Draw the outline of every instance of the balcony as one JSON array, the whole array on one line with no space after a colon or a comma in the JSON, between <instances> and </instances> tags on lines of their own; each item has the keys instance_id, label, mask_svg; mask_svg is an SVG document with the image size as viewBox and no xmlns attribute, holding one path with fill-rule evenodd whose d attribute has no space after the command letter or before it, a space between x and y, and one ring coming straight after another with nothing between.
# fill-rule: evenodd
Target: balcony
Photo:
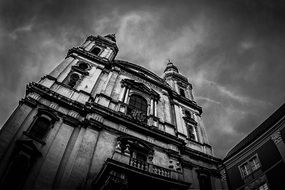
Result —
<instances>
[{"instance_id":1,"label":"balcony","mask_svg":"<svg viewBox=\"0 0 285 190\"><path fill-rule=\"evenodd\" d=\"M152 164L134 158L130 158L130 160L129 165L141 170L146 171L152 174L154 174L165 177L170 178L171 178L171 170ZM177 173L176 171L175 173Z\"/></svg>"},{"instance_id":2,"label":"balcony","mask_svg":"<svg viewBox=\"0 0 285 190\"><path fill-rule=\"evenodd\" d=\"M171 180L184 181L183 174L182 172L178 172L174 170L169 169L159 166L156 165L149 162L145 162L145 161L133 158L132 158L128 152L129 151L122 151L117 149L114 154L112 158L114 160L126 165L132 170L143 173L150 176L156 176Z\"/></svg>"},{"instance_id":3,"label":"balcony","mask_svg":"<svg viewBox=\"0 0 285 190\"><path fill-rule=\"evenodd\" d=\"M159 189L169 190L173 189L182 190L190 189L191 183L186 182L172 174L177 174L177 172L168 169L136 159L125 156L121 154L115 153L117 156L107 159L104 165L99 173L92 183L93 189L124 189L128 190L139 189L154 189L154 187L160 187ZM128 163L124 162L128 161ZM180 175L182 176L182 172Z\"/></svg>"}]
</instances>

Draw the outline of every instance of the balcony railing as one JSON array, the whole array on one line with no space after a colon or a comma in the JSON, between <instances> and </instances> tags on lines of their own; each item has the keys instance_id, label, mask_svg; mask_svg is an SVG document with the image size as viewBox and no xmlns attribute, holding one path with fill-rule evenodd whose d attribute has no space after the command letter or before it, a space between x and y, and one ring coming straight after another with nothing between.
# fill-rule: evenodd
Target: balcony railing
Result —
<instances>
[{"instance_id":1,"label":"balcony railing","mask_svg":"<svg viewBox=\"0 0 285 190\"><path fill-rule=\"evenodd\" d=\"M171 176L171 170L161 167L151 164L144 162L144 161L133 158L131 158L129 164L134 167L138 169L152 173L157 175L166 177L170 178Z\"/></svg>"}]
</instances>

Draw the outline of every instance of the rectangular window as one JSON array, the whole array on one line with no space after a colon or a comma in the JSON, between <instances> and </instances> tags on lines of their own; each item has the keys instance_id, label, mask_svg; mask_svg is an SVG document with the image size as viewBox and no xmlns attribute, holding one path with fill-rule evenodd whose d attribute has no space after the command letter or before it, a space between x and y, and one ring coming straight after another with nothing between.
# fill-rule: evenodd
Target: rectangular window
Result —
<instances>
[{"instance_id":1,"label":"rectangular window","mask_svg":"<svg viewBox=\"0 0 285 190\"><path fill-rule=\"evenodd\" d=\"M259 186L257 190L269 190L267 183L262 184L264 185Z\"/></svg>"},{"instance_id":2,"label":"rectangular window","mask_svg":"<svg viewBox=\"0 0 285 190\"><path fill-rule=\"evenodd\" d=\"M187 126L188 132L188 136L190 140L192 140L196 141L196 133L195 129L192 125L186 124Z\"/></svg>"},{"instance_id":3,"label":"rectangular window","mask_svg":"<svg viewBox=\"0 0 285 190\"><path fill-rule=\"evenodd\" d=\"M247 176L253 172L259 169L261 166L258 158L257 155L256 155L252 157L245 162L241 165L239 167L241 175L243 178Z\"/></svg>"},{"instance_id":4,"label":"rectangular window","mask_svg":"<svg viewBox=\"0 0 285 190\"><path fill-rule=\"evenodd\" d=\"M246 164L245 164L241 166L240 169L243 176L247 176L249 173L248 165Z\"/></svg>"},{"instance_id":5,"label":"rectangular window","mask_svg":"<svg viewBox=\"0 0 285 190\"><path fill-rule=\"evenodd\" d=\"M258 159L256 156L254 157L253 158L249 160L250 167L252 170L253 171L257 170L260 166L260 164Z\"/></svg>"},{"instance_id":6,"label":"rectangular window","mask_svg":"<svg viewBox=\"0 0 285 190\"><path fill-rule=\"evenodd\" d=\"M184 89L180 88L179 87L179 92L181 96L185 97L185 93Z\"/></svg>"}]
</instances>

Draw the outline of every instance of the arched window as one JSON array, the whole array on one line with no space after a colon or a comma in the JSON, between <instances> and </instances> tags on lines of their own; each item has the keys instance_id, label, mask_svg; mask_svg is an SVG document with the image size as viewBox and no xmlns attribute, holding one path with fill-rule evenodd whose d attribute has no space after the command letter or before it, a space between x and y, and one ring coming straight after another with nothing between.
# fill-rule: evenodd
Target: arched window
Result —
<instances>
[{"instance_id":1,"label":"arched window","mask_svg":"<svg viewBox=\"0 0 285 190\"><path fill-rule=\"evenodd\" d=\"M38 117L33 124L32 128L30 129L29 134L30 135L39 139L43 139L46 135L50 129L52 124L52 122L51 118L50 118L45 115L42 115Z\"/></svg>"},{"instance_id":2,"label":"arched window","mask_svg":"<svg viewBox=\"0 0 285 190\"><path fill-rule=\"evenodd\" d=\"M128 115L129 114L134 118L141 121L145 121L147 114L147 102L143 97L139 95L134 94L130 96L129 103L127 111Z\"/></svg>"},{"instance_id":3,"label":"arched window","mask_svg":"<svg viewBox=\"0 0 285 190\"><path fill-rule=\"evenodd\" d=\"M94 55L98 55L101 51L102 50L98 47L94 47L91 51L91 53L96 54Z\"/></svg>"},{"instance_id":4,"label":"arched window","mask_svg":"<svg viewBox=\"0 0 285 190\"><path fill-rule=\"evenodd\" d=\"M58 119L55 114L51 113L50 112L50 111L43 109L39 109L39 111L34 121L31 125L27 133L28 136L32 138L35 138L35 140L39 140L42 141L47 135L50 130L54 124L57 119L58 121Z\"/></svg>"},{"instance_id":5,"label":"arched window","mask_svg":"<svg viewBox=\"0 0 285 190\"><path fill-rule=\"evenodd\" d=\"M185 97L185 93L184 89L180 88L179 87L179 92L181 96Z\"/></svg>"},{"instance_id":6,"label":"arched window","mask_svg":"<svg viewBox=\"0 0 285 190\"><path fill-rule=\"evenodd\" d=\"M186 110L184 112L186 117L191 118L191 114L190 111Z\"/></svg>"},{"instance_id":7,"label":"arched window","mask_svg":"<svg viewBox=\"0 0 285 190\"><path fill-rule=\"evenodd\" d=\"M88 69L89 68L88 64L84 62L80 62L78 66L80 69L84 71Z\"/></svg>"},{"instance_id":8,"label":"arched window","mask_svg":"<svg viewBox=\"0 0 285 190\"><path fill-rule=\"evenodd\" d=\"M187 125L188 135L189 139L196 141L197 140L196 137L196 131L194 126L187 124L185 125Z\"/></svg>"},{"instance_id":9,"label":"arched window","mask_svg":"<svg viewBox=\"0 0 285 190\"><path fill-rule=\"evenodd\" d=\"M71 87L72 88L76 85L77 81L81 78L80 77L78 73L73 73L69 76L67 85Z\"/></svg>"}]
</instances>

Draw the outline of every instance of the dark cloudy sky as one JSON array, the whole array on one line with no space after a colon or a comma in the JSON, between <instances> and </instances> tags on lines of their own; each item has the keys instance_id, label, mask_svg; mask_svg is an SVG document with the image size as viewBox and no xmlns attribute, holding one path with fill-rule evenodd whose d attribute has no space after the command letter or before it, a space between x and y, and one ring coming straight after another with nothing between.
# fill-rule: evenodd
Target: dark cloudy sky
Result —
<instances>
[{"instance_id":1,"label":"dark cloudy sky","mask_svg":"<svg viewBox=\"0 0 285 190\"><path fill-rule=\"evenodd\" d=\"M66 55L68 49L81 44L88 35L116 33L118 46L120 50L117 58L141 65L161 75L168 59L172 60L189 79L193 85L196 100L203 108L203 117L209 139L214 148L216 156L223 157L229 149L257 126L284 102L285 92L285 5L283 0L198 0L156 1L152 0L134 1L91 0L87 1L71 0L59 1L45 0L0 0L0 9L0 126L4 123L25 93L25 86L28 82L37 81L45 74L51 71Z\"/></svg>"}]
</instances>

